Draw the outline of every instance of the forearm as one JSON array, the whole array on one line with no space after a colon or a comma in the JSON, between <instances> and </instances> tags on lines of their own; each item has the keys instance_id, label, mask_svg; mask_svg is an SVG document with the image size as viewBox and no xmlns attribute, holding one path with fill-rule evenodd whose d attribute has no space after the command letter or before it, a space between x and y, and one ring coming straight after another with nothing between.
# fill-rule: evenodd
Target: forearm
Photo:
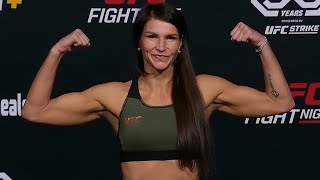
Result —
<instances>
[{"instance_id":1,"label":"forearm","mask_svg":"<svg viewBox=\"0 0 320 180\"><path fill-rule=\"evenodd\" d=\"M292 98L289 87L282 70L278 62L276 57L273 52L271 47L270 46L268 42L264 47L260 53L260 56L263 68L265 81L265 85L266 89L265 91L271 99L272 98L275 102L284 103L292 103Z\"/></svg>"},{"instance_id":2,"label":"forearm","mask_svg":"<svg viewBox=\"0 0 320 180\"><path fill-rule=\"evenodd\" d=\"M42 108L46 106L49 103L51 94L56 73L59 63L63 55L53 49L51 49L49 53L41 67L37 73L32 83L27 96L25 105L34 107L38 108Z\"/></svg>"}]
</instances>

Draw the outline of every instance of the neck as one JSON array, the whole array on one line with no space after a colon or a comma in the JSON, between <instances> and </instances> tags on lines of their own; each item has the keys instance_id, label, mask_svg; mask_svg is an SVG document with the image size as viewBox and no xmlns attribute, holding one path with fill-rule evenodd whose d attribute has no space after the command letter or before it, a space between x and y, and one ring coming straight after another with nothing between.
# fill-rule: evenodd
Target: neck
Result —
<instances>
[{"instance_id":1,"label":"neck","mask_svg":"<svg viewBox=\"0 0 320 180\"><path fill-rule=\"evenodd\" d=\"M148 86L149 88L156 89L160 88L169 87L171 88L173 79L173 75L161 75L145 74L140 77L140 81L144 86Z\"/></svg>"},{"instance_id":2,"label":"neck","mask_svg":"<svg viewBox=\"0 0 320 180\"><path fill-rule=\"evenodd\" d=\"M142 75L139 79L139 89L140 95L143 101L148 104L151 105L167 105L172 104L172 76L150 75Z\"/></svg>"},{"instance_id":3,"label":"neck","mask_svg":"<svg viewBox=\"0 0 320 180\"><path fill-rule=\"evenodd\" d=\"M172 83L173 76L174 72L174 67L175 66L171 65L165 69L160 71L155 69L155 68L150 67L147 65L145 65L145 71L146 73L142 75L142 77L147 83L151 85L160 86L167 85L168 83Z\"/></svg>"}]
</instances>

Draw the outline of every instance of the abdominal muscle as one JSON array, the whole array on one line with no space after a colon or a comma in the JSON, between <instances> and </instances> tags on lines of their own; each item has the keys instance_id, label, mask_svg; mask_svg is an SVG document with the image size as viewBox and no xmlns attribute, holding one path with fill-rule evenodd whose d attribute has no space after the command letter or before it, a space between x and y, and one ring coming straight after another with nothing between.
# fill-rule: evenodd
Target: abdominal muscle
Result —
<instances>
[{"instance_id":1,"label":"abdominal muscle","mask_svg":"<svg viewBox=\"0 0 320 180\"><path fill-rule=\"evenodd\" d=\"M124 162L121 164L122 168L123 180L167 180L165 179L172 180L199 180L197 171L195 170L192 172L187 168L180 169L178 160L166 160L164 161L140 161L128 162Z\"/></svg>"}]
</instances>

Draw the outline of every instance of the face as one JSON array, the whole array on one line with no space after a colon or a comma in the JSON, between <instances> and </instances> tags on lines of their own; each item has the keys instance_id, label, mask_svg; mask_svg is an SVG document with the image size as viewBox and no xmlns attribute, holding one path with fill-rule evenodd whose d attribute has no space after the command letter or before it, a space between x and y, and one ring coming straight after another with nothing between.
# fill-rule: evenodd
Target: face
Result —
<instances>
[{"instance_id":1,"label":"face","mask_svg":"<svg viewBox=\"0 0 320 180\"><path fill-rule=\"evenodd\" d=\"M140 43L141 52L143 56L144 62L144 67L146 72L151 73L155 71L160 72L167 70L169 68L173 69L173 63L178 54L178 51L181 45L181 40L178 33L176 27L172 24L153 18L152 17L145 25L141 36Z\"/></svg>"}]
</instances>

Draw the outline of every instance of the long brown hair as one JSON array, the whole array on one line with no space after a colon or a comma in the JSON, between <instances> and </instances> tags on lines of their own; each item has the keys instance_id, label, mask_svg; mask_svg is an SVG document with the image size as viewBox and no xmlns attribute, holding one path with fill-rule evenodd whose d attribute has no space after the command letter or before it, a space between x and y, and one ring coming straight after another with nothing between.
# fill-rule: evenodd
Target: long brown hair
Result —
<instances>
[{"instance_id":1,"label":"long brown hair","mask_svg":"<svg viewBox=\"0 0 320 180\"><path fill-rule=\"evenodd\" d=\"M178 151L180 156L179 163L181 168L186 167L193 171L195 166L196 166L199 172L208 172L211 152L209 129L208 124L205 119L204 106L204 102L197 83L191 61L187 43L188 37L186 22L181 12L179 11L173 6L167 3L161 3L157 4L148 4L142 7L138 14L133 27L133 35L136 48L139 48L139 43L143 30L144 26L149 19L154 18L171 23L177 28L179 35L182 40L182 45L179 53L174 63L174 68L172 96L177 121L178 141ZM137 66L140 73L146 73L144 70L143 59L141 53L138 53L138 62Z\"/></svg>"}]
</instances>

